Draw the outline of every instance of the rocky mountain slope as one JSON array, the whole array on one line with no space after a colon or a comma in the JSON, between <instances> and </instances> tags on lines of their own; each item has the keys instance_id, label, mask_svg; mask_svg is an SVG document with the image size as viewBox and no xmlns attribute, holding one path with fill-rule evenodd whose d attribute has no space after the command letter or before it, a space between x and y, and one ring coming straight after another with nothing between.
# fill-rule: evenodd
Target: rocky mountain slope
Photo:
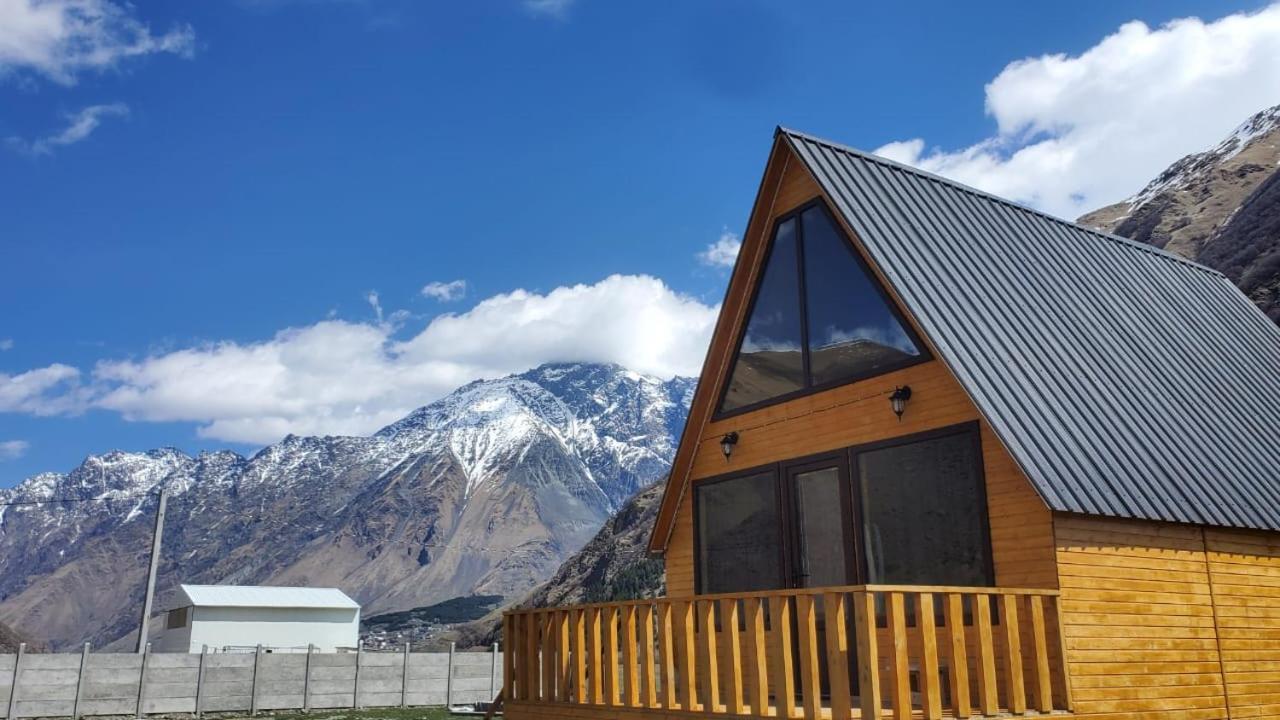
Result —
<instances>
[{"instance_id":1,"label":"rocky mountain slope","mask_svg":"<svg viewBox=\"0 0 1280 720\"><path fill-rule=\"evenodd\" d=\"M585 544L628 497L665 475L676 446L694 384L692 379L657 380L612 365L547 365L520 375L470 384L369 437L288 437L248 458L226 451L189 456L174 449L92 456L68 474L45 473L0 494L0 501L73 500L71 504L0 507L0 621L59 649L87 640L100 644L129 638L137 622L157 493L162 486L170 491L157 603L161 610L178 582L338 586L360 601L368 614L417 607L476 593L518 597L542 581Z\"/></svg>"},{"instance_id":2,"label":"rocky mountain slope","mask_svg":"<svg viewBox=\"0 0 1280 720\"><path fill-rule=\"evenodd\" d=\"M1080 217L1080 223L1167 249L1219 270L1233 280L1271 318L1280 323L1280 104L1252 116L1213 149L1181 158L1131 198Z\"/></svg>"},{"instance_id":3,"label":"rocky mountain slope","mask_svg":"<svg viewBox=\"0 0 1280 720\"><path fill-rule=\"evenodd\" d=\"M550 607L617 600L659 597L665 594L664 566L662 559L647 556L647 544L661 501L664 483L659 482L641 491L623 505L618 511L582 549L563 564L549 580L523 598L508 605L522 607ZM451 638L463 647L486 646L500 639L501 610L497 610L474 622L459 628Z\"/></svg>"}]
</instances>

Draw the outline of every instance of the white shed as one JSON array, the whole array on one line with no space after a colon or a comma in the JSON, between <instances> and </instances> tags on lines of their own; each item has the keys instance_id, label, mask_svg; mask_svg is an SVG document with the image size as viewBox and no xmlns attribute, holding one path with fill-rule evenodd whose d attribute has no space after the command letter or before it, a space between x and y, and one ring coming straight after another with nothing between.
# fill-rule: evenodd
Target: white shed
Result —
<instances>
[{"instance_id":1,"label":"white shed","mask_svg":"<svg viewBox=\"0 0 1280 720\"><path fill-rule=\"evenodd\" d=\"M337 588L194 585L183 584L180 588L176 604L168 613L164 631L157 645L159 651L199 653L204 645L212 652L231 652L251 650L259 645L274 652L305 652L309 644L322 652L357 648L361 606Z\"/></svg>"}]
</instances>

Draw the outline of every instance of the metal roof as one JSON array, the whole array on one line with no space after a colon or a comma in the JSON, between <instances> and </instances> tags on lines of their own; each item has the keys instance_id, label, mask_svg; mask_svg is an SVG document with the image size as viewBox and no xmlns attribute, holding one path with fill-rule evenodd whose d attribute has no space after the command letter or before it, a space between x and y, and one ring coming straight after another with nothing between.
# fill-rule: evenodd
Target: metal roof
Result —
<instances>
[{"instance_id":1,"label":"metal roof","mask_svg":"<svg viewBox=\"0 0 1280 720\"><path fill-rule=\"evenodd\" d=\"M1121 517L1280 530L1280 330L1222 274L1145 244L1094 231L913 168L780 127L783 136L826 193L1041 496L1053 510Z\"/></svg>"},{"instance_id":2,"label":"metal roof","mask_svg":"<svg viewBox=\"0 0 1280 720\"><path fill-rule=\"evenodd\" d=\"M360 605L340 590L334 588L288 587L210 585L192 585L184 584L179 587L192 606L201 607L309 608L344 609L359 609Z\"/></svg>"}]
</instances>

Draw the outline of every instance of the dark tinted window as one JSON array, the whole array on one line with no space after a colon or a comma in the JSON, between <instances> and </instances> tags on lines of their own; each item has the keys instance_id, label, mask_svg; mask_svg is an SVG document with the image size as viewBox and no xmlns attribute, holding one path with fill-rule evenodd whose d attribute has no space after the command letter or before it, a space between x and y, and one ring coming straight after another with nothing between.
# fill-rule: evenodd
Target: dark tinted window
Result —
<instances>
[{"instance_id":1,"label":"dark tinted window","mask_svg":"<svg viewBox=\"0 0 1280 720\"><path fill-rule=\"evenodd\" d=\"M781 588L779 521L775 474L769 471L739 478L695 485L697 513L699 583L698 592L704 594Z\"/></svg>"},{"instance_id":2,"label":"dark tinted window","mask_svg":"<svg viewBox=\"0 0 1280 720\"><path fill-rule=\"evenodd\" d=\"M989 547L984 530L986 514L977 444L969 432L859 453L857 460L858 482L862 505L864 545L867 557L868 583L985 586L991 585Z\"/></svg>"},{"instance_id":3,"label":"dark tinted window","mask_svg":"<svg viewBox=\"0 0 1280 720\"><path fill-rule=\"evenodd\" d=\"M806 283L811 383L817 385L855 377L865 377L885 372L919 357L920 353L871 278L856 257L853 248L822 207L814 206L802 213L805 278Z\"/></svg>"},{"instance_id":4,"label":"dark tinted window","mask_svg":"<svg viewBox=\"0 0 1280 720\"><path fill-rule=\"evenodd\" d=\"M804 383L796 243L796 220L790 220L780 225L773 241L763 276L756 295L722 405L722 410L732 410L804 388Z\"/></svg>"},{"instance_id":5,"label":"dark tinted window","mask_svg":"<svg viewBox=\"0 0 1280 720\"><path fill-rule=\"evenodd\" d=\"M923 358L923 354L868 270L863 267L853 247L822 205L815 205L778 224L730 374L720 408L721 413L749 407L812 387L869 377L902 367Z\"/></svg>"}]
</instances>

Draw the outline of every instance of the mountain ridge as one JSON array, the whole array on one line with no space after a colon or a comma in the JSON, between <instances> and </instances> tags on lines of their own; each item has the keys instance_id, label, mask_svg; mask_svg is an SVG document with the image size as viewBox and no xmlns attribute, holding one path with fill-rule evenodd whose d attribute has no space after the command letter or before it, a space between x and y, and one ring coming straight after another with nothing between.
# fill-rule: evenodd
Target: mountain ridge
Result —
<instances>
[{"instance_id":1,"label":"mountain ridge","mask_svg":"<svg viewBox=\"0 0 1280 720\"><path fill-rule=\"evenodd\" d=\"M0 502L75 499L72 504L0 507L0 621L60 648L91 639L96 645L129 640L140 602L156 496L161 486L171 491L156 606L163 609L177 582L335 585L348 591L371 612L395 611L471 594L520 595L550 575L564 559L582 546L628 497L666 474L695 382L690 378L657 379L608 364L547 364L517 375L471 383L368 436L287 437L247 457L228 450L187 454L173 448L93 454L69 473L41 473L0 494Z\"/></svg>"}]
</instances>

